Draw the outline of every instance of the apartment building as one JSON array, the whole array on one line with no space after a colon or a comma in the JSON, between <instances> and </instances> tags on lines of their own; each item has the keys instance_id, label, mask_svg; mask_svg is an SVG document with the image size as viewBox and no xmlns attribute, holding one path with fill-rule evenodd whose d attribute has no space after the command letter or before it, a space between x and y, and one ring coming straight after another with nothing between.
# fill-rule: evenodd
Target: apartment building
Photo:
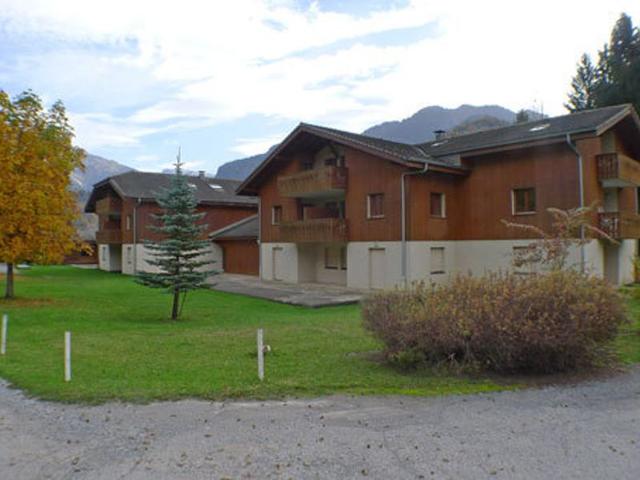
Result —
<instances>
[{"instance_id":1,"label":"apartment building","mask_svg":"<svg viewBox=\"0 0 640 480\"><path fill-rule=\"evenodd\" d=\"M158 194L169 187L172 175L168 174L133 171L107 178L94 186L84 212L97 213L99 220L99 227L96 236L99 269L134 274L139 271L152 271L156 268L148 264L150 253L145 246L145 241L158 241L162 237L149 226L159 224L153 215L163 212L155 200ZM241 182L206 177L202 171L199 176L187 176L198 202L197 210L205 214L201 222L206 228L203 239L212 233L249 217L255 217L257 210L257 199L249 197L236 195L235 191ZM241 247L235 248L235 239L229 239L226 243L226 249L214 241L204 257L213 263L212 268L223 272L226 265L231 273L248 273L243 271L234 272L234 267L240 263L234 256L245 255L252 251L256 260L258 255L257 234L251 238L243 238ZM225 252L230 257L225 260Z\"/></svg>"},{"instance_id":2,"label":"apartment building","mask_svg":"<svg viewBox=\"0 0 640 480\"><path fill-rule=\"evenodd\" d=\"M595 204L593 222L617 239L617 243L594 239L572 252L570 261L618 284L633 281L633 262L640 236L640 216L638 212L638 187L640 183L640 118L631 105L619 105L413 145L399 143L308 124L299 124L238 188L238 194L259 197L260 274L263 279L337 284L358 288L387 288L419 280L438 282L457 272L482 273L491 270L512 268L512 253L532 241L524 231L506 228L502 220L550 228L549 207L564 209Z\"/></svg>"}]
</instances>

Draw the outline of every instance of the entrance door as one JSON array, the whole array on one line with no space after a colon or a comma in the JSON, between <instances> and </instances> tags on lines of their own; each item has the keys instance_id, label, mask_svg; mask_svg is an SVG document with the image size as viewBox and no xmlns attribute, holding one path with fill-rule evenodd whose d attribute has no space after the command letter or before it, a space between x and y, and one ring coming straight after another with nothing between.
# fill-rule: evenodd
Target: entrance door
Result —
<instances>
[{"instance_id":1,"label":"entrance door","mask_svg":"<svg viewBox=\"0 0 640 480\"><path fill-rule=\"evenodd\" d=\"M606 241L604 248L604 269L605 279L612 284L617 285L619 282L619 263L620 249L619 245L613 245Z\"/></svg>"},{"instance_id":2,"label":"entrance door","mask_svg":"<svg viewBox=\"0 0 640 480\"><path fill-rule=\"evenodd\" d=\"M282 265L283 259L282 248L278 247L274 247L272 250L272 273L273 279L278 281L282 280L282 273L283 263Z\"/></svg>"},{"instance_id":3,"label":"entrance door","mask_svg":"<svg viewBox=\"0 0 640 480\"><path fill-rule=\"evenodd\" d=\"M385 276L385 249L374 248L369 250L369 287L372 289L380 289L384 288L385 284L384 280Z\"/></svg>"}]
</instances>

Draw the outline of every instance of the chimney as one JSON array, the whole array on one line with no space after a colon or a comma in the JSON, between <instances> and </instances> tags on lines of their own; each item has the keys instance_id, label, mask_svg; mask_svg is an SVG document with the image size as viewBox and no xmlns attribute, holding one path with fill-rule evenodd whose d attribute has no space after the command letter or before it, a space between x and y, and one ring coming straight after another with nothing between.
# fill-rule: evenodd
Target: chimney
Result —
<instances>
[{"instance_id":1,"label":"chimney","mask_svg":"<svg viewBox=\"0 0 640 480\"><path fill-rule=\"evenodd\" d=\"M200 179L203 179L203 181L206 177L206 171L202 170L200 170L198 175Z\"/></svg>"},{"instance_id":2,"label":"chimney","mask_svg":"<svg viewBox=\"0 0 640 480\"><path fill-rule=\"evenodd\" d=\"M444 130L439 129L434 131L433 132L436 140L441 140L445 137L446 131Z\"/></svg>"}]
</instances>

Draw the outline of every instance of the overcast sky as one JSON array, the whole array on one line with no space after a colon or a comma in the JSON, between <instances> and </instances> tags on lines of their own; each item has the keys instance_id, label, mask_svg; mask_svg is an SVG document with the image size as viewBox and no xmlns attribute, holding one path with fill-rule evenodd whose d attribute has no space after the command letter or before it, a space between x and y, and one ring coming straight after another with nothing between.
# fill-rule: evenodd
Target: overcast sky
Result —
<instances>
[{"instance_id":1,"label":"overcast sky","mask_svg":"<svg viewBox=\"0 0 640 480\"><path fill-rule=\"evenodd\" d=\"M77 143L89 151L143 170L160 170L172 162L179 144L190 169L205 169L212 173L225 161L261 152L284 137L300 120L357 131L382 121L404 118L427 105L498 104L515 110L543 105L546 114L564 114L563 104L576 63L582 52L595 53L608 39L611 28L621 12L627 12L640 24L640 0L468 1L259 1L65 0L0 0L0 88L14 94L31 87L48 102L60 98L66 104L77 133Z\"/></svg>"}]
</instances>

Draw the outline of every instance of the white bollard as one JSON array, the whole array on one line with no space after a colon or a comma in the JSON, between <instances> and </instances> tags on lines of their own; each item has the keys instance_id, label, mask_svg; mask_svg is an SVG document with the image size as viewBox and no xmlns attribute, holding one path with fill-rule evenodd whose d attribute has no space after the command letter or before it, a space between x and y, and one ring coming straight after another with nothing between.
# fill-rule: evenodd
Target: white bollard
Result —
<instances>
[{"instance_id":1,"label":"white bollard","mask_svg":"<svg viewBox=\"0 0 640 480\"><path fill-rule=\"evenodd\" d=\"M64 356L65 364L65 382L71 381L71 332L67 331L65 333L65 352Z\"/></svg>"},{"instance_id":2,"label":"white bollard","mask_svg":"<svg viewBox=\"0 0 640 480\"><path fill-rule=\"evenodd\" d=\"M7 314L3 314L2 319L1 339L0 348L0 354L5 356L6 352L7 331L8 321L8 316Z\"/></svg>"},{"instance_id":3,"label":"white bollard","mask_svg":"<svg viewBox=\"0 0 640 480\"><path fill-rule=\"evenodd\" d=\"M258 375L261 382L264 378L264 354L263 333L263 329L258 329L257 334L257 347L258 369Z\"/></svg>"}]
</instances>

